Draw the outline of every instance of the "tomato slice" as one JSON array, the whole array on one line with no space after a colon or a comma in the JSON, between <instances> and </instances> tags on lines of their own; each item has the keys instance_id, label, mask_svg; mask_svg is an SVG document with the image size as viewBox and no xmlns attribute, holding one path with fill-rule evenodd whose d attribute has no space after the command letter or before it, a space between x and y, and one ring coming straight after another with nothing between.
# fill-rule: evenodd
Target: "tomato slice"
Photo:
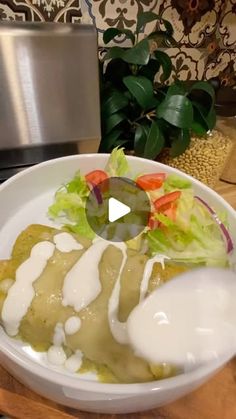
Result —
<instances>
[{"instance_id":1,"label":"tomato slice","mask_svg":"<svg viewBox=\"0 0 236 419\"><path fill-rule=\"evenodd\" d=\"M149 218L148 225L148 226L151 230L156 229L157 229L159 225L159 221L154 219L153 216L153 214L151 214Z\"/></svg>"},{"instance_id":2,"label":"tomato slice","mask_svg":"<svg viewBox=\"0 0 236 419\"><path fill-rule=\"evenodd\" d=\"M85 177L86 181L92 185L97 185L107 179L108 179L108 175L104 171L100 170L96 170L89 172Z\"/></svg>"},{"instance_id":3,"label":"tomato slice","mask_svg":"<svg viewBox=\"0 0 236 419\"><path fill-rule=\"evenodd\" d=\"M170 220L175 221L176 219L177 204L176 200L180 197L181 193L180 191L176 191L169 193L157 199L154 203L155 208L158 212L163 214L169 218ZM152 230L158 228L162 228L163 224L154 218L154 213L152 213L149 218L148 227Z\"/></svg>"},{"instance_id":4,"label":"tomato slice","mask_svg":"<svg viewBox=\"0 0 236 419\"><path fill-rule=\"evenodd\" d=\"M177 206L176 202L170 202L172 203L168 204L170 206L163 211L163 214L173 221L177 220L176 219L176 214ZM162 206L161 209L162 211Z\"/></svg>"},{"instance_id":5,"label":"tomato slice","mask_svg":"<svg viewBox=\"0 0 236 419\"><path fill-rule=\"evenodd\" d=\"M150 190L154 190L160 188L162 185L166 177L166 174L164 173L155 173L151 174L148 174L138 177L136 181L137 185L139 186L146 191Z\"/></svg>"},{"instance_id":6,"label":"tomato slice","mask_svg":"<svg viewBox=\"0 0 236 419\"><path fill-rule=\"evenodd\" d=\"M171 192L162 196L156 200L155 201L154 203L155 209L161 211L162 207L163 207L164 212L166 208L166 205L176 201L181 195L181 192L179 191L173 191L175 192Z\"/></svg>"},{"instance_id":7,"label":"tomato slice","mask_svg":"<svg viewBox=\"0 0 236 419\"><path fill-rule=\"evenodd\" d=\"M176 221L176 214L177 208L177 204L174 200L174 202L172 202L162 206L158 211L160 214L160 212L173 221ZM154 214L151 214L149 218L148 225L148 226L151 230L164 227L163 226L163 224L159 221L154 218Z\"/></svg>"}]
</instances>

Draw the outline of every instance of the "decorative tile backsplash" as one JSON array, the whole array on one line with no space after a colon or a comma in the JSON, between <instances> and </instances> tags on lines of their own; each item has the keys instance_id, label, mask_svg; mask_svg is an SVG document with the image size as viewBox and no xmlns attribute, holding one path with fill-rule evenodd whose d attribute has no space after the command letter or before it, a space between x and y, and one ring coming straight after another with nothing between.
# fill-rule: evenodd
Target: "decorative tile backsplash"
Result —
<instances>
[{"instance_id":1,"label":"decorative tile backsplash","mask_svg":"<svg viewBox=\"0 0 236 419\"><path fill-rule=\"evenodd\" d=\"M175 48L168 48L167 51L173 59L174 68L170 80L175 78L188 79L197 79L219 77L222 85L236 85L236 0L92 0L0 0L0 20L7 20L71 22L76 23L92 23L96 25L98 32L99 45L103 48L102 35L104 30L110 27L126 28L134 30L137 16L139 12L152 10L172 23L174 30L174 37L179 46ZM155 25L151 23L146 26L146 33L150 32ZM127 45L126 39L121 39L117 43Z\"/></svg>"},{"instance_id":2,"label":"decorative tile backsplash","mask_svg":"<svg viewBox=\"0 0 236 419\"><path fill-rule=\"evenodd\" d=\"M81 20L82 14L79 0L4 0L0 2L0 20L15 20L44 22L44 21L67 22L77 23Z\"/></svg>"}]
</instances>

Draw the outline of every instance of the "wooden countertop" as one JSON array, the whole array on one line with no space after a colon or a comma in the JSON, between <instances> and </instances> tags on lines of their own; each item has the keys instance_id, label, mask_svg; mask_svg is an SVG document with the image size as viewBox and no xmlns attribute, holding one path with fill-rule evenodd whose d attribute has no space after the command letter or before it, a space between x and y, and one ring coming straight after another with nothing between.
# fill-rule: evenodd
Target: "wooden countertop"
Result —
<instances>
[{"instance_id":1,"label":"wooden countertop","mask_svg":"<svg viewBox=\"0 0 236 419\"><path fill-rule=\"evenodd\" d=\"M70 419L74 418L83 419L120 419L124 418L131 419L214 419L232 419L236 418L236 358L230 362L213 378L196 391L173 403L151 411L137 414L117 415L102 415L83 412L61 406L37 395L15 380L10 374L0 367L0 413L8 415L13 418L22 419ZM215 190L221 195L236 209L236 185L219 182Z\"/></svg>"}]
</instances>

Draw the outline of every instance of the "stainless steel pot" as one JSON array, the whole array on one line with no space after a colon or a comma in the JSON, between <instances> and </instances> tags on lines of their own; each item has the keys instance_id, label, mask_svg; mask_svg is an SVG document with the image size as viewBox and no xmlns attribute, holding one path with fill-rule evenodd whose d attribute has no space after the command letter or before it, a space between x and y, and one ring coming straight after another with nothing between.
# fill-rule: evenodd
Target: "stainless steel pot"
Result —
<instances>
[{"instance_id":1,"label":"stainless steel pot","mask_svg":"<svg viewBox=\"0 0 236 419\"><path fill-rule=\"evenodd\" d=\"M17 170L40 161L66 154L74 154L84 148L96 151L100 138L99 82L98 71L97 40L96 29L90 25L43 23L1 22L0 27L0 171L12 169Z\"/></svg>"}]
</instances>

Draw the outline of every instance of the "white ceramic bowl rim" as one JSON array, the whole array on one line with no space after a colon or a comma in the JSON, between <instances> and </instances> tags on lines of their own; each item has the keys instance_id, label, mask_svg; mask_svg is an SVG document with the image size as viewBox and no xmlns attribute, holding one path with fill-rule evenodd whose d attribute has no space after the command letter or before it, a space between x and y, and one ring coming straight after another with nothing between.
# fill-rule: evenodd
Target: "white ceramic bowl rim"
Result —
<instances>
[{"instance_id":1,"label":"white ceramic bowl rim","mask_svg":"<svg viewBox=\"0 0 236 419\"><path fill-rule=\"evenodd\" d=\"M213 372L219 368L231 358L233 354L226 354L219 359L213 361L201 366L194 370L170 378L142 383L125 384L103 383L95 381L81 379L72 375L70 376L46 367L35 362L26 355L21 353L16 349L7 341L8 337L6 334L6 341L0 341L0 350L4 353L13 361L32 373L48 381L57 383L74 389L92 391L97 393L118 394L125 394L130 395L140 393L148 393L151 391L160 391L170 389L184 385L191 381L194 381ZM95 154L82 154L63 157L46 161L31 167L17 174L6 181L0 187L0 192L21 177L50 164L56 164L60 161L65 159L69 160L89 158L94 158ZM230 213L235 210L221 197L215 192L197 180L186 174L176 169L168 167L169 172L177 173L181 176L187 179L203 188L211 195L215 196L224 206ZM134 156L128 156L128 160L137 160L146 162L146 159L138 158ZM158 166L165 171L166 165L157 162ZM100 154L95 157L108 157L110 154Z\"/></svg>"},{"instance_id":2,"label":"white ceramic bowl rim","mask_svg":"<svg viewBox=\"0 0 236 419\"><path fill-rule=\"evenodd\" d=\"M7 179L4 183L0 184L0 192L10 185L12 183L28 174L45 166L51 165L55 165L59 162L65 160L78 160L86 158L87 159L94 159L94 155L99 159L104 157L108 158L110 154L106 153L101 153L97 154L87 153L89 154L72 155L61 157L55 159L51 159L27 168L11 177L11 178ZM166 165L162 163L149 160L153 163L158 165L164 171L166 171L166 167L168 167L168 172L171 172L187 179L201 188L206 190L209 194L217 198L217 200L223 204L226 209L230 212L235 212L231 205L227 202L216 192L209 187L198 180L187 174L175 168ZM146 165L147 159L142 158L134 156L128 156L127 157L128 161L138 161L145 163Z\"/></svg>"},{"instance_id":3,"label":"white ceramic bowl rim","mask_svg":"<svg viewBox=\"0 0 236 419\"><path fill-rule=\"evenodd\" d=\"M219 368L230 359L232 355L227 354L219 359L215 360L192 371L181 374L174 377L143 383L122 384L106 383L102 383L95 381L81 379L73 375L69 376L57 371L50 369L35 362L25 355L20 353L5 342L0 344L0 351L4 352L10 359L32 373L48 381L75 389L81 390L92 391L98 393L117 394L124 393L128 395L140 393L148 393L151 391L161 391L162 389L169 390L186 384L189 382L197 380L201 378L202 374L207 375Z\"/></svg>"}]
</instances>

